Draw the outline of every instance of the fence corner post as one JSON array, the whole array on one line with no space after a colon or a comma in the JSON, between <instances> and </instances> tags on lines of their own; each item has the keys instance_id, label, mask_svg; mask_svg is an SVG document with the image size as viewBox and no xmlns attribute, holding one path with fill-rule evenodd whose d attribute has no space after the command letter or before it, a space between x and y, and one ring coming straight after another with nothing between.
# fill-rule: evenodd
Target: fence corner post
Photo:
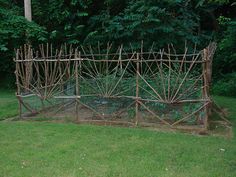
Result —
<instances>
[{"instance_id":1,"label":"fence corner post","mask_svg":"<svg viewBox=\"0 0 236 177\"><path fill-rule=\"evenodd\" d=\"M136 64L136 96L135 100L136 98L135 103L136 103L135 108L135 126L137 126L139 122L139 78L140 70L139 72L140 68L139 66L140 58L139 59L140 55L141 54L137 53Z\"/></svg>"}]
</instances>

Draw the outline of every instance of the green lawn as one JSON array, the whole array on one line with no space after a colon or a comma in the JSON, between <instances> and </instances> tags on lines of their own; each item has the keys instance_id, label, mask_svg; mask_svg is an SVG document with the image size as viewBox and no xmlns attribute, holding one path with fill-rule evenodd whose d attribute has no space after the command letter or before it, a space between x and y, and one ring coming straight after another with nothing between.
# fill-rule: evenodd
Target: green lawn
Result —
<instances>
[{"instance_id":1,"label":"green lawn","mask_svg":"<svg viewBox=\"0 0 236 177\"><path fill-rule=\"evenodd\" d=\"M18 105L15 94L14 95L14 91L9 91L0 89L0 120L10 117L16 116L18 112L17 111Z\"/></svg>"},{"instance_id":2,"label":"green lawn","mask_svg":"<svg viewBox=\"0 0 236 177\"><path fill-rule=\"evenodd\" d=\"M9 177L43 177L47 176L52 177L97 176L130 176L128 177L137 176L144 177L148 176L185 177L236 177L236 138L228 139L220 137L208 136L201 136L179 133L172 133L153 131L141 129L97 126L39 122L29 122L19 121L15 122L5 121L0 121L0 177L4 176ZM0 118L7 117L16 114L16 101L11 92L0 92ZM215 99L221 105L228 107L230 112L230 117L235 126L236 108L236 99L216 96Z\"/></svg>"}]
</instances>

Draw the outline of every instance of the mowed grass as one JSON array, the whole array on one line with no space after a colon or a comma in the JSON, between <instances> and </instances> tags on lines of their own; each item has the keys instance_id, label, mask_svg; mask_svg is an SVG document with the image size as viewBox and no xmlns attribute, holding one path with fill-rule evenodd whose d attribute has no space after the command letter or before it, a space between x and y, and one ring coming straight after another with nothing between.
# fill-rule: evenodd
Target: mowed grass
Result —
<instances>
[{"instance_id":1,"label":"mowed grass","mask_svg":"<svg viewBox=\"0 0 236 177\"><path fill-rule=\"evenodd\" d=\"M142 129L97 126L39 122L34 122L18 121L14 122L8 121L0 121L0 176L13 177L29 177L33 176L38 177L43 177L47 176L52 177L99 176L105 177L108 176L126 176L130 177L134 176L147 177L145 176L188 177L236 177L236 138L229 139L221 137L207 136L201 136L179 133L173 133L153 131ZM235 126L236 108L236 99L216 96L215 99L219 104L227 106L230 112L230 117ZM13 106L12 111L17 110Z\"/></svg>"},{"instance_id":2,"label":"mowed grass","mask_svg":"<svg viewBox=\"0 0 236 177\"><path fill-rule=\"evenodd\" d=\"M0 120L1 120L11 117L16 116L18 112L17 107L18 109L18 103L15 95L13 90L8 90L0 89Z\"/></svg>"}]
</instances>

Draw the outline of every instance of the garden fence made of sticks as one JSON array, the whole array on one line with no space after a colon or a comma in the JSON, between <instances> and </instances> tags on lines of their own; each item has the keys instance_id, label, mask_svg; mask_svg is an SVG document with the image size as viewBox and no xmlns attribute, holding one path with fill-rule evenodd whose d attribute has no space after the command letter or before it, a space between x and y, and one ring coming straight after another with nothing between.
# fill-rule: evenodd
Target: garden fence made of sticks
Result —
<instances>
[{"instance_id":1,"label":"garden fence made of sticks","mask_svg":"<svg viewBox=\"0 0 236 177\"><path fill-rule=\"evenodd\" d=\"M215 42L210 44L202 50L190 50L185 46L182 53L177 53L173 45L168 45L165 49L157 50L152 47L146 50L142 47L138 50L126 50L122 45L116 48L109 44L105 48L101 49L100 44L96 47L84 47L80 46L76 48L71 45L63 45L56 50L51 44L40 45L37 49L29 45L25 45L16 50L16 56L14 59L16 66L16 71L17 97L19 101L19 112L20 118L42 118L56 120L69 120L77 123L81 123L85 122L90 123L110 125L145 126L146 127L164 126L172 128L201 129L207 129L211 110L211 99L209 91L211 81L212 61L216 46Z\"/></svg>"}]
</instances>

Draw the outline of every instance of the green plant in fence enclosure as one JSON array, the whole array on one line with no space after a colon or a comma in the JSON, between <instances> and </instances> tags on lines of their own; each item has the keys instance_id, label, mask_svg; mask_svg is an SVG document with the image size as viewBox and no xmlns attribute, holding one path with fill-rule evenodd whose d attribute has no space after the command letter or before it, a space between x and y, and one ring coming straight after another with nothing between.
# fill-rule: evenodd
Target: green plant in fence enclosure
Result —
<instances>
[{"instance_id":1,"label":"green plant in fence enclosure","mask_svg":"<svg viewBox=\"0 0 236 177\"><path fill-rule=\"evenodd\" d=\"M128 114L128 118L131 119L135 118L136 112L135 113L135 108L129 108L127 112Z\"/></svg>"},{"instance_id":2,"label":"green plant in fence enclosure","mask_svg":"<svg viewBox=\"0 0 236 177\"><path fill-rule=\"evenodd\" d=\"M135 79L134 77L122 76L120 75L124 72L122 70L122 73L118 74L119 73L114 73L106 75L103 74L99 74L93 78L85 78L81 79L80 84L80 90L81 94L86 94L90 93L107 96L110 95L117 95L115 96L124 95L133 95L133 89L135 85Z\"/></svg>"},{"instance_id":3,"label":"green plant in fence enclosure","mask_svg":"<svg viewBox=\"0 0 236 177\"><path fill-rule=\"evenodd\" d=\"M139 85L140 87L140 94L144 97L148 97L151 99L161 98L163 99L169 96L171 100L171 98L186 99L190 98L195 99L199 98L201 95L201 89L200 89L202 85L201 79L199 79L200 74L198 73L200 72L190 73L186 78L186 73L173 74L173 71L170 76L169 72L164 70L165 71L161 71L161 74L157 73L153 76L152 77L148 76L143 76L143 79L140 79ZM156 93L156 91L160 96L160 98Z\"/></svg>"},{"instance_id":4,"label":"green plant in fence enclosure","mask_svg":"<svg viewBox=\"0 0 236 177\"><path fill-rule=\"evenodd\" d=\"M171 117L169 118L172 119L175 121L179 120L179 119L183 118L183 116L180 111L176 110L174 110L170 112Z\"/></svg>"}]
</instances>

